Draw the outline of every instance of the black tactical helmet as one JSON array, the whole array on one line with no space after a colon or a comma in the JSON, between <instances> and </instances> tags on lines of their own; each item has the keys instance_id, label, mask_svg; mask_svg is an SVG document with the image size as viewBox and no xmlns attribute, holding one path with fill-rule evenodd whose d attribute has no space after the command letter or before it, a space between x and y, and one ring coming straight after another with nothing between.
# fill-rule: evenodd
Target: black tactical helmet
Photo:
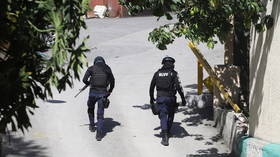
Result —
<instances>
[{"instance_id":1,"label":"black tactical helmet","mask_svg":"<svg viewBox=\"0 0 280 157\"><path fill-rule=\"evenodd\" d=\"M164 57L162 61L162 64L164 64L168 62L170 62L174 64L175 63L175 59L171 57L167 56L168 57Z\"/></svg>"},{"instance_id":2,"label":"black tactical helmet","mask_svg":"<svg viewBox=\"0 0 280 157\"><path fill-rule=\"evenodd\" d=\"M99 56L97 56L94 61L94 64L101 62L105 63L105 61L103 57Z\"/></svg>"}]
</instances>

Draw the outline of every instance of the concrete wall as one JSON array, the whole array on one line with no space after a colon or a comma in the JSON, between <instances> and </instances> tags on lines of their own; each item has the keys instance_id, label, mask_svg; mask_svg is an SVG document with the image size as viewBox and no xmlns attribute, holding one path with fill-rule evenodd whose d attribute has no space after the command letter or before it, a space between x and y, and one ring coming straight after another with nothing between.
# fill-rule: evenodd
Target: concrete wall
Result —
<instances>
[{"instance_id":1,"label":"concrete wall","mask_svg":"<svg viewBox=\"0 0 280 157\"><path fill-rule=\"evenodd\" d=\"M274 21L274 26L269 30L262 33L256 33L254 29L251 33L252 35L250 58L250 123L249 132L251 136L270 142L276 143L280 144L280 23L279 19L280 9L280 0L273 0L269 1L267 0L263 2L267 5L267 14L272 14Z\"/></svg>"}]
</instances>

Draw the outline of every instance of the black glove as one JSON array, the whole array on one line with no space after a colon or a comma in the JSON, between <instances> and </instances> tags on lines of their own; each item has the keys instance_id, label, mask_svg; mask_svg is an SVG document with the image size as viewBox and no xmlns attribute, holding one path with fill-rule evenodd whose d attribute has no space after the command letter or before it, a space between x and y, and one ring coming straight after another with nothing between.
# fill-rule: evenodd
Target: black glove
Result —
<instances>
[{"instance_id":1,"label":"black glove","mask_svg":"<svg viewBox=\"0 0 280 157\"><path fill-rule=\"evenodd\" d=\"M186 106L186 100L184 99L182 99L182 103L181 106Z\"/></svg>"},{"instance_id":2,"label":"black glove","mask_svg":"<svg viewBox=\"0 0 280 157\"><path fill-rule=\"evenodd\" d=\"M108 92L105 97L108 98L111 94L111 92Z\"/></svg>"},{"instance_id":3,"label":"black glove","mask_svg":"<svg viewBox=\"0 0 280 157\"><path fill-rule=\"evenodd\" d=\"M150 104L154 104L155 100L154 98L150 98Z\"/></svg>"}]
</instances>

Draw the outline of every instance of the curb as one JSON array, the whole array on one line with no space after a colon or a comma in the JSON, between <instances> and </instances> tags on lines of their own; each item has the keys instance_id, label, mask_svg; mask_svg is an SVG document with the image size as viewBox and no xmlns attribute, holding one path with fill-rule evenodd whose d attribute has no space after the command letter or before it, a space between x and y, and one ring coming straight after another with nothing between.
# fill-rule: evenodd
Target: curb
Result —
<instances>
[{"instance_id":1,"label":"curb","mask_svg":"<svg viewBox=\"0 0 280 157\"><path fill-rule=\"evenodd\" d=\"M240 157L280 157L280 145L278 144L271 143L255 138L247 136L245 136L241 138L239 144L239 151Z\"/></svg>"},{"instance_id":2,"label":"curb","mask_svg":"<svg viewBox=\"0 0 280 157\"><path fill-rule=\"evenodd\" d=\"M248 130L248 124L242 122L238 120L235 114L232 110L228 110L219 108L214 108L214 120L215 124L214 127L216 127L218 131L220 137L222 137L225 142L225 143L227 146L231 151L231 155L235 157L239 157L239 147L240 139L247 134Z\"/></svg>"},{"instance_id":3,"label":"curb","mask_svg":"<svg viewBox=\"0 0 280 157\"><path fill-rule=\"evenodd\" d=\"M236 117L235 113L233 111L219 108L214 108L214 119L215 125L214 125L218 130L220 136L224 139L225 143L227 146L231 151L231 155L235 157L280 157L280 144L276 144L267 142L253 137L247 136L248 134L248 124L240 122Z\"/></svg>"}]
</instances>

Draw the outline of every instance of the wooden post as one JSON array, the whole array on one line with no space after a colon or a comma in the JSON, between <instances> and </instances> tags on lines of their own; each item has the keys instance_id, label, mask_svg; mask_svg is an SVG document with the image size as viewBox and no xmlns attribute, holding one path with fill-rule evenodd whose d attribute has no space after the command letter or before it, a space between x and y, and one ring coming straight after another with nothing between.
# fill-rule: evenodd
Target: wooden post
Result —
<instances>
[{"instance_id":1,"label":"wooden post","mask_svg":"<svg viewBox=\"0 0 280 157\"><path fill-rule=\"evenodd\" d=\"M197 82L198 80L197 85L198 95L201 95L203 91L203 66L202 65L198 60L197 65L197 69L198 75Z\"/></svg>"}]
</instances>

